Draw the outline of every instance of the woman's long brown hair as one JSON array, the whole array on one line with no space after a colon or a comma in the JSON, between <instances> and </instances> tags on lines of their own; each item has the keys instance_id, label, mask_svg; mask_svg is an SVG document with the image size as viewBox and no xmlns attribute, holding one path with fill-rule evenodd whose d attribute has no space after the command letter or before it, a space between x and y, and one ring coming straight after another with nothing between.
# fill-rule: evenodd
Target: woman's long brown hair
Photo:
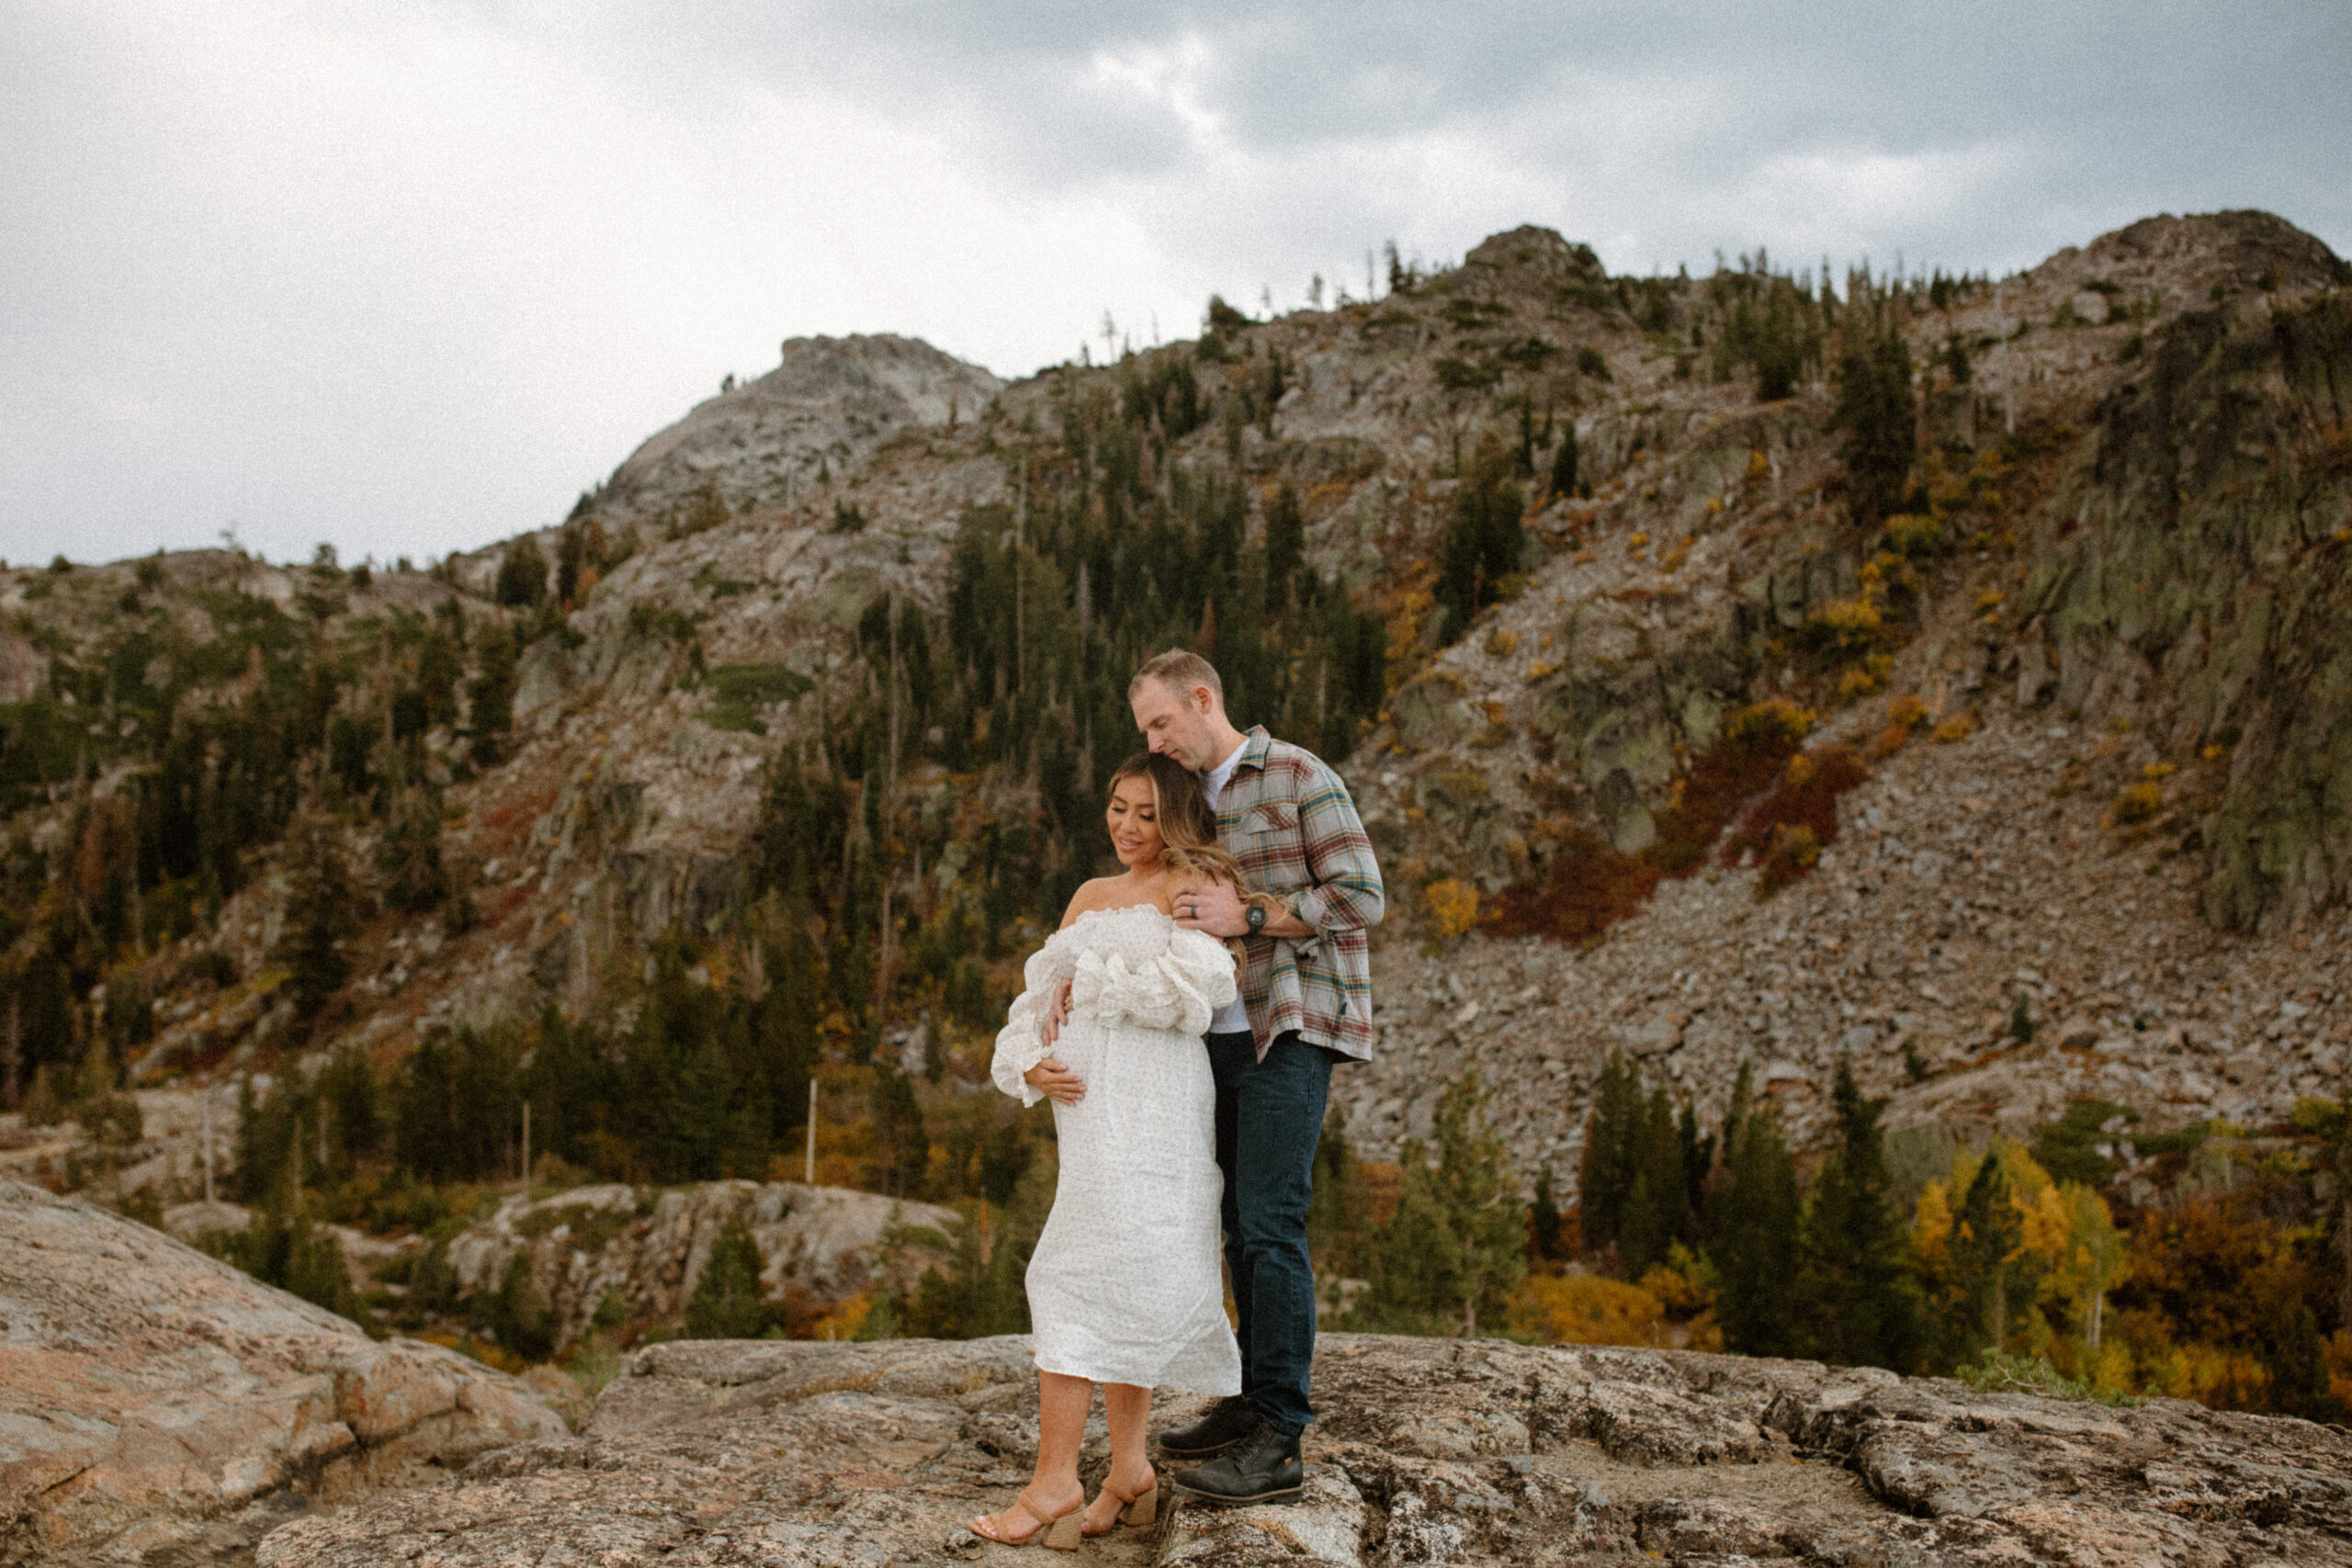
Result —
<instances>
[{"instance_id":1,"label":"woman's long brown hair","mask_svg":"<svg viewBox=\"0 0 2352 1568\"><path fill-rule=\"evenodd\" d=\"M1163 840L1162 861L1181 875L1225 881L1245 894L1249 892L1237 859L1218 844L1216 817L1198 776L1170 757L1147 752L1130 757L1114 770L1108 785L1113 791L1123 779L1145 778L1153 789L1157 823Z\"/></svg>"}]
</instances>

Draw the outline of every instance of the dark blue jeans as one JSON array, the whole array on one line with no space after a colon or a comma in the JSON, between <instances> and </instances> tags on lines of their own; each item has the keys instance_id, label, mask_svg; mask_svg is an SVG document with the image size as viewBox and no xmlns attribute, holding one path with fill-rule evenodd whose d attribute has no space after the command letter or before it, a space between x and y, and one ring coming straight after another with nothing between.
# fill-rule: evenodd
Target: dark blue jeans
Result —
<instances>
[{"instance_id":1,"label":"dark blue jeans","mask_svg":"<svg viewBox=\"0 0 2352 1568\"><path fill-rule=\"evenodd\" d=\"M1316 1152L1325 1114L1333 1055L1289 1032L1276 1037L1261 1063L1248 1032L1206 1036L1216 1087L1216 1156L1224 1179L1222 1215L1225 1251L1238 1313L1244 1393L1262 1418L1287 1434L1301 1432L1312 1417L1309 1382L1317 1330L1316 1284L1307 1247L1306 1226Z\"/></svg>"}]
</instances>

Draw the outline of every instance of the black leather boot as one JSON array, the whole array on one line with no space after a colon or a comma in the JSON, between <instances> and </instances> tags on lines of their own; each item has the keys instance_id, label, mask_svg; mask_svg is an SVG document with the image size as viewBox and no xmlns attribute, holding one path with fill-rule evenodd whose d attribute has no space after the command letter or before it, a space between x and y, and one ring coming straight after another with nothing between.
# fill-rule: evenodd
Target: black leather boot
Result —
<instances>
[{"instance_id":1,"label":"black leather boot","mask_svg":"<svg viewBox=\"0 0 2352 1568\"><path fill-rule=\"evenodd\" d=\"M1283 1433L1258 1416L1250 1431L1218 1458L1172 1476L1176 1488L1207 1500L1225 1504L1284 1503L1297 1500L1304 1489L1299 1435Z\"/></svg>"},{"instance_id":2,"label":"black leather boot","mask_svg":"<svg viewBox=\"0 0 2352 1568\"><path fill-rule=\"evenodd\" d=\"M1189 1425L1163 1432L1159 1440L1162 1450L1170 1456L1184 1458L1201 1457L1224 1450L1249 1434L1259 1420L1253 1408L1244 1394L1223 1397L1203 1418Z\"/></svg>"}]
</instances>

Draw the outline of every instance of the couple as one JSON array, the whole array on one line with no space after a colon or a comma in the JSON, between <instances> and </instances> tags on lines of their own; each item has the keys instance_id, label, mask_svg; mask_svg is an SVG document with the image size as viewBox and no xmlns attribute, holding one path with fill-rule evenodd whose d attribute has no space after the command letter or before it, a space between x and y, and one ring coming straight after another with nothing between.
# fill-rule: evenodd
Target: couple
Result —
<instances>
[{"instance_id":1,"label":"couple","mask_svg":"<svg viewBox=\"0 0 2352 1568\"><path fill-rule=\"evenodd\" d=\"M1350 795L1333 770L1303 749L1231 726L1216 671L1197 654L1172 650L1148 660L1129 685L1130 706L1149 747L1114 773L1105 820L1124 874L1086 883L1027 971L997 1043L991 1076L1007 1094L1053 1100L1060 1161L1055 1204L1026 1272L1040 1384L1040 1440L1034 1476L1012 1508L972 1521L974 1532L1005 1544L1074 1548L1081 1538L1154 1519L1160 1483L1145 1450L1151 1392L1160 1385L1226 1395L1200 1422L1161 1434L1169 1456L1217 1458L1181 1474L1178 1486L1218 1502L1285 1501L1299 1495L1317 1306L1305 1227L1332 1063L1370 1055L1368 930L1384 913L1381 874ZM1095 1382L1103 1383L1111 1468L1089 1506L1077 1466ZM1219 1227L1238 1317L1239 1346L1225 1314L1218 1264Z\"/></svg>"}]
</instances>

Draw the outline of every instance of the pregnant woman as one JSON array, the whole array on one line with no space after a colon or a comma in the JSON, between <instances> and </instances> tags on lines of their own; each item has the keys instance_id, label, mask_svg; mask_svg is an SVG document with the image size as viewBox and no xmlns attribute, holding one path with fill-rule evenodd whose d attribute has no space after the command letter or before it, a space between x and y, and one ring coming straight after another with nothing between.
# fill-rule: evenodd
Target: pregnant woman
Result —
<instances>
[{"instance_id":1,"label":"pregnant woman","mask_svg":"<svg viewBox=\"0 0 2352 1568\"><path fill-rule=\"evenodd\" d=\"M1055 1202L1025 1274L1040 1384L1040 1442L1033 1478L1011 1509L973 1520L974 1532L1006 1544L1075 1549L1081 1535L1104 1535L1117 1523L1149 1524L1155 1517L1159 1481L1146 1454L1148 1416L1155 1385L1227 1395L1239 1392L1239 1355L1224 1311L1219 1258L1220 1177L1214 1156L1214 1086L1203 1034L1216 1010L1236 993L1234 959L1216 939L1176 926L1169 904L1174 888L1193 878L1240 885L1237 863L1216 845L1215 818L1196 777L1170 757L1139 754L1114 773L1105 818L1124 874L1084 884L1056 932L1025 965L1025 986L997 1040L994 1082L1026 1103L1052 1100L1060 1160ZM1100 1495L1086 1507L1077 1461L1095 1382L1102 1383L1113 1460ZM1067 984L1070 1014L1049 1046L1042 1025Z\"/></svg>"}]
</instances>

